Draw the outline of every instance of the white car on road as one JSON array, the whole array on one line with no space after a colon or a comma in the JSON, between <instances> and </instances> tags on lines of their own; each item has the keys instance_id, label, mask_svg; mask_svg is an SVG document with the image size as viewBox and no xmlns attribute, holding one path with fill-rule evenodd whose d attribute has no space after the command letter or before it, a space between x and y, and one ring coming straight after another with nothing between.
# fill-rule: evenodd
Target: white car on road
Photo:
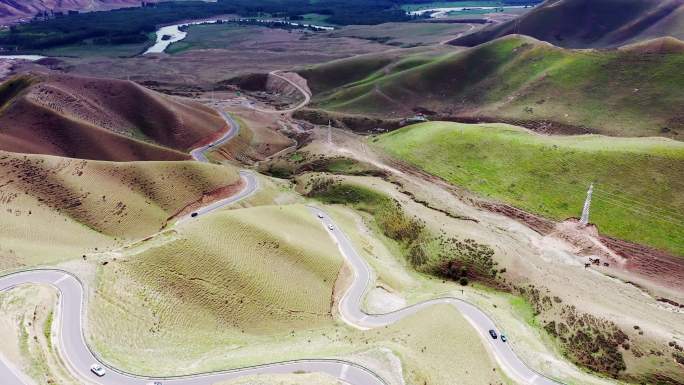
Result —
<instances>
[{"instance_id":1,"label":"white car on road","mask_svg":"<svg viewBox=\"0 0 684 385\"><path fill-rule=\"evenodd\" d=\"M334 230L334 228L332 224L329 224L328 227L329 230L332 231Z\"/></svg>"},{"instance_id":2,"label":"white car on road","mask_svg":"<svg viewBox=\"0 0 684 385\"><path fill-rule=\"evenodd\" d=\"M105 374L106 373L104 368L101 365L97 364L92 364L90 367L91 372L92 372L99 377L103 377Z\"/></svg>"}]
</instances>

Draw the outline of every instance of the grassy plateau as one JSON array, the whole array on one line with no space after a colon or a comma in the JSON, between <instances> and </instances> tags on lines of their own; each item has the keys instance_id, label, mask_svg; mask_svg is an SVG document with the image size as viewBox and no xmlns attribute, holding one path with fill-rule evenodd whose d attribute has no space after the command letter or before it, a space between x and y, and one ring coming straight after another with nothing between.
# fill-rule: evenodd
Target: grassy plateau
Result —
<instances>
[{"instance_id":1,"label":"grassy plateau","mask_svg":"<svg viewBox=\"0 0 684 385\"><path fill-rule=\"evenodd\" d=\"M500 124L471 125L442 122L431 122L411 126L380 136L375 144L388 153L457 185L478 193L556 220L579 216L589 183L595 183L591 214L591 222L596 224L602 233L627 240L649 245L684 256L684 198L681 193L684 170L684 143L658 138L636 139L595 136L541 136L517 127Z\"/></svg>"}]
</instances>

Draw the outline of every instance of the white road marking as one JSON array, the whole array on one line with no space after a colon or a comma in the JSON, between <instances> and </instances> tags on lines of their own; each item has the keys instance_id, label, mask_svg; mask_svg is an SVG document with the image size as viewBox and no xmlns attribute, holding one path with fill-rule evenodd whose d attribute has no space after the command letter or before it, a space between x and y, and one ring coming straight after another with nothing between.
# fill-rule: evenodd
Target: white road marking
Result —
<instances>
[{"instance_id":1,"label":"white road marking","mask_svg":"<svg viewBox=\"0 0 684 385\"><path fill-rule=\"evenodd\" d=\"M346 375L349 369L349 365L343 365L342 369L341 370L338 378L342 379L343 381L346 377Z\"/></svg>"},{"instance_id":2,"label":"white road marking","mask_svg":"<svg viewBox=\"0 0 684 385\"><path fill-rule=\"evenodd\" d=\"M53 282L54 285L56 285L65 280L69 278L71 276L67 274L64 274L62 277Z\"/></svg>"}]
</instances>

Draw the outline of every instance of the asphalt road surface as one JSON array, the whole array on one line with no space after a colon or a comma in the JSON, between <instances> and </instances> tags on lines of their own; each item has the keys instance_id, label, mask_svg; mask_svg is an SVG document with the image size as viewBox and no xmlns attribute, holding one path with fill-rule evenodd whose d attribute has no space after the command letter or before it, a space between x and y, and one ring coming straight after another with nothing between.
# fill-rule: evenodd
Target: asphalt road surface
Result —
<instances>
[{"instance_id":1,"label":"asphalt road surface","mask_svg":"<svg viewBox=\"0 0 684 385\"><path fill-rule=\"evenodd\" d=\"M227 132L223 134L220 138L204 146L193 149L190 153L193 158L194 159L201 162L209 162L205 154L206 152L211 150L216 147L219 147L229 141L239 133L239 124L227 113L218 109L217 111L226 122L229 128Z\"/></svg>"},{"instance_id":2,"label":"asphalt road surface","mask_svg":"<svg viewBox=\"0 0 684 385\"><path fill-rule=\"evenodd\" d=\"M245 187L238 193L229 197L216 201L206 206L200 208L193 212L182 217L175 222L175 225L180 224L211 212L223 207L229 205L245 198L251 195L257 191L259 186L258 181L254 173L246 170L240 170L239 173Z\"/></svg>"}]
</instances>

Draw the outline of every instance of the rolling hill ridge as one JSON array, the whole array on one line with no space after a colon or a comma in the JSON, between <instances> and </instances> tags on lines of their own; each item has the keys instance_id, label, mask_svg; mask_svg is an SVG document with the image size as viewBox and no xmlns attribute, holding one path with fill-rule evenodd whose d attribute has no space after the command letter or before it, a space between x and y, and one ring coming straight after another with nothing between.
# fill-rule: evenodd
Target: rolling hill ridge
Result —
<instances>
[{"instance_id":1,"label":"rolling hill ridge","mask_svg":"<svg viewBox=\"0 0 684 385\"><path fill-rule=\"evenodd\" d=\"M680 39L684 38L684 0L549 0L533 10L514 20L490 26L474 33L455 39L449 43L454 45L473 46L510 34L523 34L560 46L569 48L614 47L653 38L672 36Z\"/></svg>"},{"instance_id":2,"label":"rolling hill ridge","mask_svg":"<svg viewBox=\"0 0 684 385\"><path fill-rule=\"evenodd\" d=\"M77 257L85 253L117 246L154 234L173 217L189 205L218 194L235 193L240 187L240 179L236 170L228 166L220 166L191 161L183 162L110 162L74 159L42 155L26 155L0 151L0 210L3 214L0 218L0 269L11 268Z\"/></svg>"},{"instance_id":3,"label":"rolling hill ridge","mask_svg":"<svg viewBox=\"0 0 684 385\"><path fill-rule=\"evenodd\" d=\"M468 122L507 122L544 132L579 133L598 133L614 136L663 136L677 139L684 130L684 116L679 106L684 105L684 90L679 85L684 84L684 43L674 38L660 38L610 51L576 50L564 49L526 36L510 35L476 47L456 51L414 52L389 60L385 56L352 58L307 68L300 71L314 93L312 108L338 113L385 119L402 119L421 111L433 120L454 120ZM356 69L354 76L345 75L339 82L334 80L341 74L347 74L350 69ZM369 64L360 67L359 60Z\"/></svg>"},{"instance_id":4,"label":"rolling hill ridge","mask_svg":"<svg viewBox=\"0 0 684 385\"><path fill-rule=\"evenodd\" d=\"M191 158L186 152L195 145L225 128L225 122L214 110L197 103L170 97L149 90L132 82L54 74L34 73L12 78L0 86L0 149L8 151L65 156L75 158L120 161L151 160L182 160Z\"/></svg>"}]
</instances>

